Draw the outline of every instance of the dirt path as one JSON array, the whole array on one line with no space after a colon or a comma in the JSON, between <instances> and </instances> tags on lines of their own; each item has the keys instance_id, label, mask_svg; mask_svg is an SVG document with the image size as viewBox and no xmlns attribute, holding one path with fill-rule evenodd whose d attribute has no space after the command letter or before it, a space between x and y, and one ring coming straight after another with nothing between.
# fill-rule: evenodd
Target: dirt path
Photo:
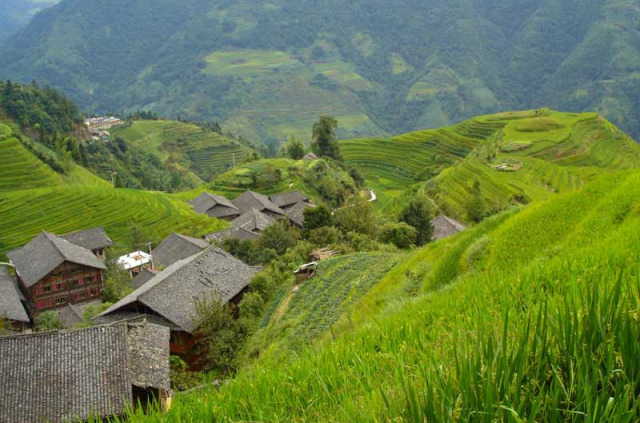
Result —
<instances>
[{"instance_id":1,"label":"dirt path","mask_svg":"<svg viewBox=\"0 0 640 423\"><path fill-rule=\"evenodd\" d=\"M299 285L298 285L296 286L295 286L282 303L278 309L275 316L275 322L279 321L281 319L288 308L293 298L298 291L299 289Z\"/></svg>"}]
</instances>

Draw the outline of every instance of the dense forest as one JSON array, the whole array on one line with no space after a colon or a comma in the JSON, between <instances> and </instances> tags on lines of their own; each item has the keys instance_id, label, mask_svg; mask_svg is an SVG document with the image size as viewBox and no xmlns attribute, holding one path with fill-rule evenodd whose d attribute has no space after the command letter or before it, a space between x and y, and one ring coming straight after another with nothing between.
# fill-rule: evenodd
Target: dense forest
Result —
<instances>
[{"instance_id":1,"label":"dense forest","mask_svg":"<svg viewBox=\"0 0 640 423\"><path fill-rule=\"evenodd\" d=\"M165 116L218 121L229 131L251 139L278 140L289 134L308 137L312 122L320 114L335 115L341 122L341 136L380 135L448 124L476 114L501 110L546 106L571 111L597 110L636 137L640 134L640 124L635 117L640 109L638 26L639 8L626 0L532 0L451 2L443 0L345 1L274 0L267 2L214 0L110 1L67 0L38 14L27 28L0 49L0 77L29 80L36 78L63 90L89 112L151 110Z\"/></svg>"}]
</instances>

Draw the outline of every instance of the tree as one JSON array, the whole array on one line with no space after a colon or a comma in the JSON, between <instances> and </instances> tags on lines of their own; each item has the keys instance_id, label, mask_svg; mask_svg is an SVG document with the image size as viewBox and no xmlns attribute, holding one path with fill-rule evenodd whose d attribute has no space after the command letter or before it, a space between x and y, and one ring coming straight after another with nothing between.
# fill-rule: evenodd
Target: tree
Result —
<instances>
[{"instance_id":1,"label":"tree","mask_svg":"<svg viewBox=\"0 0 640 423\"><path fill-rule=\"evenodd\" d=\"M345 206L335 211L334 216L335 225L344 235L353 232L369 236L375 236L378 228L378 223L376 214L372 204L365 199L358 196L354 196L350 200L346 202Z\"/></svg>"},{"instance_id":2,"label":"tree","mask_svg":"<svg viewBox=\"0 0 640 423\"><path fill-rule=\"evenodd\" d=\"M481 192L480 183L476 180L474 183L472 191L472 196L467 204L467 214L469 219L474 222L478 223L483 220L486 212L486 206Z\"/></svg>"},{"instance_id":3,"label":"tree","mask_svg":"<svg viewBox=\"0 0 640 423\"><path fill-rule=\"evenodd\" d=\"M35 320L35 328L37 332L42 332L56 330L60 330L64 328L64 327L56 311L47 311L38 315Z\"/></svg>"},{"instance_id":4,"label":"tree","mask_svg":"<svg viewBox=\"0 0 640 423\"><path fill-rule=\"evenodd\" d=\"M430 203L427 197L421 195L412 198L405 208L401 212L399 220L411 226L416 229L416 237L415 241L416 245L421 246L427 244L432 240L433 234L432 215Z\"/></svg>"},{"instance_id":5,"label":"tree","mask_svg":"<svg viewBox=\"0 0 640 423\"><path fill-rule=\"evenodd\" d=\"M343 159L337 142L336 131L338 124L337 120L330 116L322 116L317 123L314 124L312 134L312 149L314 153L321 157L329 157L339 161L343 161Z\"/></svg>"},{"instance_id":6,"label":"tree","mask_svg":"<svg viewBox=\"0 0 640 423\"><path fill-rule=\"evenodd\" d=\"M296 244L299 238L298 231L291 227L283 220L271 225L261 232L261 236L257 242L258 249L271 249L276 251L278 255L284 254L289 248L293 248Z\"/></svg>"},{"instance_id":7,"label":"tree","mask_svg":"<svg viewBox=\"0 0 640 423\"><path fill-rule=\"evenodd\" d=\"M392 243L397 247L403 249L407 249L416 244L417 234L417 229L414 227L404 222L399 223L391 223L384 226L381 231L381 241L387 243Z\"/></svg>"},{"instance_id":8,"label":"tree","mask_svg":"<svg viewBox=\"0 0 640 423\"><path fill-rule=\"evenodd\" d=\"M233 370L236 355L243 343L245 338L244 334L238 323L233 316L233 312L228 305L223 305L221 301L218 297L212 295L210 298L206 296L201 300L195 302L195 321L198 335L202 336L204 345L206 344L209 364L212 368L227 371Z\"/></svg>"},{"instance_id":9,"label":"tree","mask_svg":"<svg viewBox=\"0 0 640 423\"><path fill-rule=\"evenodd\" d=\"M105 302L110 302L115 303L133 291L130 281L130 276L128 271L124 270L121 266L114 262L107 262L107 269L104 274L105 278L104 287L102 291L102 300Z\"/></svg>"},{"instance_id":10,"label":"tree","mask_svg":"<svg viewBox=\"0 0 640 423\"><path fill-rule=\"evenodd\" d=\"M307 209L303 212L304 216L304 233L307 234L311 231L320 228L333 226L333 217L330 210L327 206L321 204L316 207Z\"/></svg>"},{"instance_id":11,"label":"tree","mask_svg":"<svg viewBox=\"0 0 640 423\"><path fill-rule=\"evenodd\" d=\"M294 137L292 137L286 146L286 150L289 157L295 160L301 160L304 156L304 146L301 141L298 140Z\"/></svg>"},{"instance_id":12,"label":"tree","mask_svg":"<svg viewBox=\"0 0 640 423\"><path fill-rule=\"evenodd\" d=\"M364 176L359 169L355 167L351 167L349 170L349 174L354 181L357 187L360 188L364 187L366 181Z\"/></svg>"}]
</instances>

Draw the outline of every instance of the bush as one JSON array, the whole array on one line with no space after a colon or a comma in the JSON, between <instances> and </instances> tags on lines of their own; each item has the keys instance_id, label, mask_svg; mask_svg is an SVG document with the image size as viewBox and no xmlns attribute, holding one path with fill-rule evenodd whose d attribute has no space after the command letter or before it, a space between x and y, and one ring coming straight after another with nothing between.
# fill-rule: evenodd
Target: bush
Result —
<instances>
[{"instance_id":1,"label":"bush","mask_svg":"<svg viewBox=\"0 0 640 423\"><path fill-rule=\"evenodd\" d=\"M310 243L314 245L319 247L323 247L332 244L338 243L340 239L340 232L337 228L333 227L320 227L322 228L315 229L308 232L307 239Z\"/></svg>"},{"instance_id":2,"label":"bush","mask_svg":"<svg viewBox=\"0 0 640 423\"><path fill-rule=\"evenodd\" d=\"M390 243L401 249L407 249L416 244L417 234L417 229L402 221L401 223L388 223L381 229L380 240L385 243Z\"/></svg>"},{"instance_id":3,"label":"bush","mask_svg":"<svg viewBox=\"0 0 640 423\"><path fill-rule=\"evenodd\" d=\"M304 221L305 225L304 229L305 235L316 229L325 227L329 227L333 226L333 217L330 210L326 205L320 205L314 208L309 208L304 211Z\"/></svg>"},{"instance_id":4,"label":"bush","mask_svg":"<svg viewBox=\"0 0 640 423\"><path fill-rule=\"evenodd\" d=\"M57 311L47 311L39 314L35 320L35 330L38 332L43 332L47 331L60 330L64 328L64 326L59 318Z\"/></svg>"}]
</instances>

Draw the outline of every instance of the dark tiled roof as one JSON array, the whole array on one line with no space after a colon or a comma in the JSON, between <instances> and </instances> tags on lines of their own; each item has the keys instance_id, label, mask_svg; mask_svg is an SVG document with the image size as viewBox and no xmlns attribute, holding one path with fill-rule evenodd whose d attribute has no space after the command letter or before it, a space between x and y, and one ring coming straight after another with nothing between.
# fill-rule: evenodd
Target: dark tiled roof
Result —
<instances>
[{"instance_id":1,"label":"dark tiled roof","mask_svg":"<svg viewBox=\"0 0 640 423\"><path fill-rule=\"evenodd\" d=\"M168 237L163 240L152 252L156 264L161 267L166 267L178 261L191 256L200 252L207 248L210 245L207 241L186 236L174 233L171 233Z\"/></svg>"},{"instance_id":2,"label":"dark tiled roof","mask_svg":"<svg viewBox=\"0 0 640 423\"><path fill-rule=\"evenodd\" d=\"M287 210L287 215L291 221L295 224L300 227L304 227L304 211L310 208L314 208L315 206L309 204L304 202L299 202Z\"/></svg>"},{"instance_id":3,"label":"dark tiled roof","mask_svg":"<svg viewBox=\"0 0 640 423\"><path fill-rule=\"evenodd\" d=\"M249 285L255 270L219 248L212 246L203 252L172 264L153 278L104 312L99 317L107 316L114 312L129 311L140 306L145 307L179 327L183 331L191 333L196 329L194 322L196 300L201 299L206 295L217 293L223 303L227 303Z\"/></svg>"},{"instance_id":4,"label":"dark tiled roof","mask_svg":"<svg viewBox=\"0 0 640 423\"><path fill-rule=\"evenodd\" d=\"M133 288L136 289L143 285L149 280L155 276L158 272L154 270L143 268L130 282Z\"/></svg>"},{"instance_id":5,"label":"dark tiled roof","mask_svg":"<svg viewBox=\"0 0 640 423\"><path fill-rule=\"evenodd\" d=\"M82 323L82 319L85 309L89 306L102 304L100 300L95 300L87 302L76 304L68 304L62 308L58 310L58 315L61 322L65 328L72 329L76 325Z\"/></svg>"},{"instance_id":6,"label":"dark tiled roof","mask_svg":"<svg viewBox=\"0 0 640 423\"><path fill-rule=\"evenodd\" d=\"M299 191L293 191L277 194L269 197L272 202L277 206L281 208L285 208L290 207L300 202L305 202L309 200L309 198Z\"/></svg>"},{"instance_id":7,"label":"dark tiled roof","mask_svg":"<svg viewBox=\"0 0 640 423\"><path fill-rule=\"evenodd\" d=\"M11 275L6 267L0 265L0 319L4 318L15 321L29 323L29 318L20 300L20 294L14 277Z\"/></svg>"},{"instance_id":8,"label":"dark tiled roof","mask_svg":"<svg viewBox=\"0 0 640 423\"><path fill-rule=\"evenodd\" d=\"M92 251L95 250L108 248L112 246L113 242L106 234L102 226L95 227L85 230L62 235L60 237L74 244Z\"/></svg>"},{"instance_id":9,"label":"dark tiled roof","mask_svg":"<svg viewBox=\"0 0 640 423\"><path fill-rule=\"evenodd\" d=\"M250 231L261 231L265 229L276 221L275 219L263 213L256 209L251 209L242 215L231 222L234 227L238 227Z\"/></svg>"},{"instance_id":10,"label":"dark tiled roof","mask_svg":"<svg viewBox=\"0 0 640 423\"><path fill-rule=\"evenodd\" d=\"M261 194L251 191L247 191L232 201L233 203L243 214L253 209L260 211L267 211L284 216L285 212L277 206L267 197Z\"/></svg>"},{"instance_id":11,"label":"dark tiled roof","mask_svg":"<svg viewBox=\"0 0 640 423\"><path fill-rule=\"evenodd\" d=\"M461 223L442 214L432 220L432 224L434 229L433 235L433 239L436 240L442 239L453 235L466 229L468 227Z\"/></svg>"},{"instance_id":12,"label":"dark tiled roof","mask_svg":"<svg viewBox=\"0 0 640 423\"><path fill-rule=\"evenodd\" d=\"M206 214L212 217L219 217L219 218L232 216L236 216L241 214L240 210L229 200L226 197L212 194L207 192L205 192L189 202L193 207L195 212L201 214Z\"/></svg>"},{"instance_id":13,"label":"dark tiled roof","mask_svg":"<svg viewBox=\"0 0 640 423\"><path fill-rule=\"evenodd\" d=\"M248 240L251 241L257 240L260 236L259 234L250 231L240 227L233 227L228 229L205 235L206 239L212 242L221 242L228 239Z\"/></svg>"},{"instance_id":14,"label":"dark tiled roof","mask_svg":"<svg viewBox=\"0 0 640 423\"><path fill-rule=\"evenodd\" d=\"M180 327L164 318L156 314L144 314L143 312L125 311L116 311L106 315L101 315L92 319L97 324L103 325L104 324L114 324L124 322L132 322L147 321L154 324L163 326L175 331L181 331Z\"/></svg>"},{"instance_id":15,"label":"dark tiled roof","mask_svg":"<svg viewBox=\"0 0 640 423\"><path fill-rule=\"evenodd\" d=\"M53 332L0 338L0 421L15 423L57 423L80 420L84 421L94 414L103 417L121 414L132 402L132 386L149 387L169 391L169 329L144 322L136 324L122 324L110 326L100 326L82 330Z\"/></svg>"},{"instance_id":16,"label":"dark tiled roof","mask_svg":"<svg viewBox=\"0 0 640 423\"><path fill-rule=\"evenodd\" d=\"M69 262L103 270L107 268L92 252L84 248L78 246L47 232L43 232L22 248L16 250L10 251L7 255L15 267L22 280L28 288L34 285L63 262Z\"/></svg>"}]
</instances>

